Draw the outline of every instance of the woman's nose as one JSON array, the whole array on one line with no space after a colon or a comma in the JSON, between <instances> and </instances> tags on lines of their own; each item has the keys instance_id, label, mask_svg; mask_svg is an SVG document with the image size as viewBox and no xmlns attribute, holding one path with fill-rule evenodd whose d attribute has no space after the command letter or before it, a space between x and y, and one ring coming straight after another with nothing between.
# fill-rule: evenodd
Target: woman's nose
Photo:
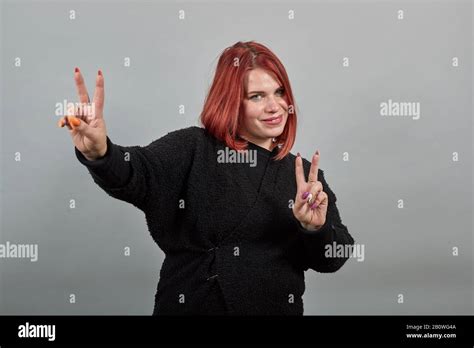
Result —
<instances>
[{"instance_id":1,"label":"woman's nose","mask_svg":"<svg viewBox=\"0 0 474 348\"><path fill-rule=\"evenodd\" d=\"M270 98L267 104L267 112L274 112L278 111L278 104L275 99L271 98Z\"/></svg>"}]
</instances>

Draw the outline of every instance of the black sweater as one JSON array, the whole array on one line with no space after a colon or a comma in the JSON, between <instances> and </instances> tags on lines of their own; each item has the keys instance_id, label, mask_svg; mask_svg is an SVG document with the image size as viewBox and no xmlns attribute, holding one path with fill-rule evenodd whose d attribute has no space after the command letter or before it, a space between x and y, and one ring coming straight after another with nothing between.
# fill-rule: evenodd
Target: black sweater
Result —
<instances>
[{"instance_id":1,"label":"black sweater","mask_svg":"<svg viewBox=\"0 0 474 348\"><path fill-rule=\"evenodd\" d=\"M325 244L354 244L354 240L341 220L336 204L336 197L325 181L323 170L319 169L318 178L328 196L329 202L325 226L315 232L304 230L293 215L291 207L296 195L295 156L290 153L282 161L275 161L269 157L277 153L278 148L269 151L249 142L249 149L258 150L257 167L252 168L248 163L222 163L218 158L219 150L225 151L225 145L202 128L193 126L171 132L145 146L118 146L107 137L107 152L101 160L89 161L75 148L76 156L88 169L95 183L111 196L130 203L144 212L151 236L165 254L155 297L154 315L213 314L248 315L303 315L304 271L311 269L320 272L334 272L341 268L349 257L325 258ZM306 179L309 172L310 162L303 158Z\"/></svg>"}]
</instances>

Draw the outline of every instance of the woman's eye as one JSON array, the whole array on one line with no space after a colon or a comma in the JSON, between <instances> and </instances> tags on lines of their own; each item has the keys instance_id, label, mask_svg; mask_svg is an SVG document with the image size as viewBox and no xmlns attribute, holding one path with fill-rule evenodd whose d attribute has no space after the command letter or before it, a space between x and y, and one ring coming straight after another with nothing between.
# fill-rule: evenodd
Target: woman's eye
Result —
<instances>
[{"instance_id":1,"label":"woman's eye","mask_svg":"<svg viewBox=\"0 0 474 348\"><path fill-rule=\"evenodd\" d=\"M279 89L281 90L277 90L276 93L282 95L284 94L284 89ZM259 94L255 95L254 95L250 97L250 99L257 100L254 98L258 97L261 97L261 95Z\"/></svg>"}]
</instances>

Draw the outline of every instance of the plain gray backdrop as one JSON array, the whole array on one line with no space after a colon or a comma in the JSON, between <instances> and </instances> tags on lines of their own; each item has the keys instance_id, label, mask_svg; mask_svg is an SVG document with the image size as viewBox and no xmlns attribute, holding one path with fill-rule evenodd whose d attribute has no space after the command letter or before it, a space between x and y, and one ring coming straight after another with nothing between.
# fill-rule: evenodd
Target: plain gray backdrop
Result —
<instances>
[{"instance_id":1,"label":"plain gray backdrop","mask_svg":"<svg viewBox=\"0 0 474 348\"><path fill-rule=\"evenodd\" d=\"M96 71L102 68L105 79L105 117L110 140L121 145L145 145L173 130L197 124L220 52L237 41L255 40L269 47L283 62L290 78L299 114L297 139L293 150L308 159L317 148L321 153L320 167L336 195L342 220L358 244L365 245L365 261L350 259L338 273L326 274L306 271L305 314L417 314L436 315L473 314L472 201L472 2L468 1L278 1L173 2L129 1L3 1L1 7L1 242L38 244L39 256L37 263L24 259L0 258L0 314L151 314L163 254L150 237L143 213L127 203L111 198L95 185L85 167L77 161L68 131L56 126L55 104L66 100L77 101L73 75L74 66L80 66L92 97ZM390 100L421 103L421 118L380 116L380 103ZM178 20L178 10L185 10L185 20ZM76 294L76 304L69 303L69 294ZM131 67L124 67L124 57L130 57ZM452 57L458 57L459 67L452 67ZM131 247L131 256L124 256L124 247ZM349 67L342 66L344 56L349 58ZM404 200L404 209L397 208L399 198ZM404 10L404 19L397 19L399 9ZM296 14L293 20L287 19L290 9ZM179 114L179 105L185 105L185 115ZM459 153L459 161L453 161L453 152ZM459 256L453 256L453 247L459 248ZM15 58L21 58L21 66L15 66ZM404 302L398 303L398 294L403 294ZM349 153L349 161L342 160L345 152ZM76 207L71 209L69 200L74 199ZM77 19L68 18L74 9ZM22 161L14 161L19 151Z\"/></svg>"}]
</instances>

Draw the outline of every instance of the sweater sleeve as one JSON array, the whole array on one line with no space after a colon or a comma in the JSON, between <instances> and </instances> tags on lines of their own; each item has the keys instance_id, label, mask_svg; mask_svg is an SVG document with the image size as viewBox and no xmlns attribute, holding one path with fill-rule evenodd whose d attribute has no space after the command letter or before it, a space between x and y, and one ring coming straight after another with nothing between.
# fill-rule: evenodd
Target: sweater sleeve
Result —
<instances>
[{"instance_id":1,"label":"sweater sleeve","mask_svg":"<svg viewBox=\"0 0 474 348\"><path fill-rule=\"evenodd\" d=\"M80 163L86 166L95 182L100 182L101 186L109 188L121 187L128 181L131 171L131 167L128 161L124 161L124 154L117 145L113 144L107 135L107 150L104 156L96 160L91 161L86 159L84 155L75 146L75 154Z\"/></svg>"},{"instance_id":2,"label":"sweater sleeve","mask_svg":"<svg viewBox=\"0 0 474 348\"><path fill-rule=\"evenodd\" d=\"M325 223L318 231L311 231L304 228L298 223L298 227L300 235L302 239L304 251L304 268L305 272L309 268L321 273L326 273L335 272L340 269L351 255L354 241L347 228L342 222L336 203L337 198L325 180L323 171L319 169L318 180L322 183L324 192L328 195L328 206ZM339 249L349 250L350 255L346 254L341 255L335 252ZM338 246L334 251L334 246ZM328 253L332 250L334 253Z\"/></svg>"},{"instance_id":3,"label":"sweater sleeve","mask_svg":"<svg viewBox=\"0 0 474 348\"><path fill-rule=\"evenodd\" d=\"M76 157L88 170L96 184L112 197L130 203L145 212L153 196L159 194L161 189L177 184L185 179L185 174L191 163L195 146L195 142L199 127L189 127L170 132L146 146L122 146L114 144L107 136L107 152L103 157L93 161L87 160L79 150L75 148Z\"/></svg>"}]
</instances>

